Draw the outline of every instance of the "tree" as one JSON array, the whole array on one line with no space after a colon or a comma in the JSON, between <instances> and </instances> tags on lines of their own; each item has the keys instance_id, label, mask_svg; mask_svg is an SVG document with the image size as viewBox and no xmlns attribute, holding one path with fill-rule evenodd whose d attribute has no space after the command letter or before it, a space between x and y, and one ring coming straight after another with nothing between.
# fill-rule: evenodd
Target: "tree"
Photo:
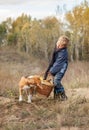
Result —
<instances>
[{"instance_id":1,"label":"tree","mask_svg":"<svg viewBox=\"0 0 89 130\"><path fill-rule=\"evenodd\" d=\"M29 37L28 35L28 31L30 26L31 17L24 14L23 14L17 18L12 24L12 31L16 39L15 39L17 42L17 46L19 51L23 51L27 53L28 53L28 41L27 41Z\"/></svg>"},{"instance_id":2,"label":"tree","mask_svg":"<svg viewBox=\"0 0 89 130\"><path fill-rule=\"evenodd\" d=\"M61 28L60 23L57 18L53 17L49 17L45 18L42 22L42 26L44 30L44 51L46 59L50 60L50 57L52 53L55 46L56 41L57 42L59 35L60 37L61 32Z\"/></svg>"},{"instance_id":3,"label":"tree","mask_svg":"<svg viewBox=\"0 0 89 130\"><path fill-rule=\"evenodd\" d=\"M89 12L89 5L85 0L85 2L81 4L81 5L74 8L73 11L69 12L66 14L66 18L69 24L70 32L72 32L72 35L73 33L71 40L72 38L71 44L73 47L71 48L75 48L72 50L74 51L73 55L74 53L74 57L72 57L76 60L85 59L84 56L87 50L83 48L89 48L89 41L88 37L89 31L89 14L88 16ZM88 54L87 57L88 59Z\"/></svg>"},{"instance_id":4,"label":"tree","mask_svg":"<svg viewBox=\"0 0 89 130\"><path fill-rule=\"evenodd\" d=\"M6 32L6 27L4 23L1 23L0 26L0 45L4 44L5 39L7 31Z\"/></svg>"}]
</instances>

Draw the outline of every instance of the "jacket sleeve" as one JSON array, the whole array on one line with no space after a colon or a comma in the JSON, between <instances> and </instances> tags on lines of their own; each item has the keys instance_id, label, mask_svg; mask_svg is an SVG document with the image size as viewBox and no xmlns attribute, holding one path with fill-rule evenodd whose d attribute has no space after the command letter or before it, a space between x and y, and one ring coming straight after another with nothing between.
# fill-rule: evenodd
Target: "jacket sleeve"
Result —
<instances>
[{"instance_id":1,"label":"jacket sleeve","mask_svg":"<svg viewBox=\"0 0 89 130\"><path fill-rule=\"evenodd\" d=\"M67 60L67 56L65 52L61 51L63 52L59 52L59 54L57 58L56 59L56 60L53 65L50 69L50 73L53 75L55 75L59 70L60 72L60 70L63 66L63 65L66 61Z\"/></svg>"},{"instance_id":2,"label":"jacket sleeve","mask_svg":"<svg viewBox=\"0 0 89 130\"><path fill-rule=\"evenodd\" d=\"M47 69L44 75L44 80L46 80L48 75L48 73L51 67L53 66L55 58L54 59L55 53L55 47L54 49L51 60Z\"/></svg>"}]
</instances>

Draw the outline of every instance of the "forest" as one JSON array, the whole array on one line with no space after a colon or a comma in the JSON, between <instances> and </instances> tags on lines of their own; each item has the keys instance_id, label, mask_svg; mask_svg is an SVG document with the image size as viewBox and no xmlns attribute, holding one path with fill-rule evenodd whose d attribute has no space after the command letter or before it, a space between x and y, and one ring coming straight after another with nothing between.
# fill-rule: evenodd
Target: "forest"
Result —
<instances>
[{"instance_id":1,"label":"forest","mask_svg":"<svg viewBox=\"0 0 89 130\"><path fill-rule=\"evenodd\" d=\"M45 60L49 61L56 42L61 35L66 35L69 37L70 41L69 48L68 46L69 56L69 60L72 61L89 61L89 36L88 38L89 32L89 3L86 1L84 1L84 2L77 6L72 9L72 11L67 12L65 15L64 21L61 21L61 18L52 17L49 16L43 19L41 19L37 20L36 18L32 19L30 15L23 14L14 20L10 17L1 23L0 24L0 48L3 47L10 46L18 50L18 52L22 52L40 59L44 57Z\"/></svg>"}]
</instances>

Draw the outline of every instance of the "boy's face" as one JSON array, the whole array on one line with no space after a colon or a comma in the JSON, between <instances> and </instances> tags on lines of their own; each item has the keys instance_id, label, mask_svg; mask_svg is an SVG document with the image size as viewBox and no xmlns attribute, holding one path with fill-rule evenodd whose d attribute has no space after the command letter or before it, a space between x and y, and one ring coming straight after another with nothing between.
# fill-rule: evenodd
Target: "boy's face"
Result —
<instances>
[{"instance_id":1,"label":"boy's face","mask_svg":"<svg viewBox=\"0 0 89 130\"><path fill-rule=\"evenodd\" d=\"M62 39L61 36L58 40L57 44L56 44L58 48L64 47L63 43L64 43L63 37Z\"/></svg>"},{"instance_id":2,"label":"boy's face","mask_svg":"<svg viewBox=\"0 0 89 130\"><path fill-rule=\"evenodd\" d=\"M63 41L63 38L61 36L58 40L58 42L60 45Z\"/></svg>"},{"instance_id":3,"label":"boy's face","mask_svg":"<svg viewBox=\"0 0 89 130\"><path fill-rule=\"evenodd\" d=\"M66 46L60 44L56 46L58 47L56 48L60 48L58 49L63 48Z\"/></svg>"},{"instance_id":4,"label":"boy's face","mask_svg":"<svg viewBox=\"0 0 89 130\"><path fill-rule=\"evenodd\" d=\"M68 42L67 39L66 39L62 37L61 36L58 40L58 42L56 44L57 48L62 48L67 47Z\"/></svg>"}]
</instances>

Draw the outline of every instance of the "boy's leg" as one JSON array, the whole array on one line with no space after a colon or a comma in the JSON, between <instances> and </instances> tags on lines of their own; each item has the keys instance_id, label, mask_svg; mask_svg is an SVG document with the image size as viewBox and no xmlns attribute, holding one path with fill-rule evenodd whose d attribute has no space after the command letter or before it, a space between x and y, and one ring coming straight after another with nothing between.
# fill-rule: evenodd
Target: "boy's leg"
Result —
<instances>
[{"instance_id":1,"label":"boy's leg","mask_svg":"<svg viewBox=\"0 0 89 130\"><path fill-rule=\"evenodd\" d=\"M63 76L62 77L62 72L61 74L60 72L56 74L54 78L54 83L55 89L54 87L54 92L57 96L58 93L60 93L64 92L64 88L61 83L61 80Z\"/></svg>"},{"instance_id":2,"label":"boy's leg","mask_svg":"<svg viewBox=\"0 0 89 130\"><path fill-rule=\"evenodd\" d=\"M61 69L54 77L54 87L55 85L54 91L54 95L58 94L56 93L63 95L61 96L62 98L65 97L65 91L63 85L61 84L61 80L63 77L67 69L68 63L65 63Z\"/></svg>"},{"instance_id":3,"label":"boy's leg","mask_svg":"<svg viewBox=\"0 0 89 130\"><path fill-rule=\"evenodd\" d=\"M61 98L63 100L67 99L67 96L66 96L64 88L62 84L61 83L60 75L61 76L63 75L60 73L58 74L54 77L54 87L55 85L54 90L54 99L59 98Z\"/></svg>"}]
</instances>

